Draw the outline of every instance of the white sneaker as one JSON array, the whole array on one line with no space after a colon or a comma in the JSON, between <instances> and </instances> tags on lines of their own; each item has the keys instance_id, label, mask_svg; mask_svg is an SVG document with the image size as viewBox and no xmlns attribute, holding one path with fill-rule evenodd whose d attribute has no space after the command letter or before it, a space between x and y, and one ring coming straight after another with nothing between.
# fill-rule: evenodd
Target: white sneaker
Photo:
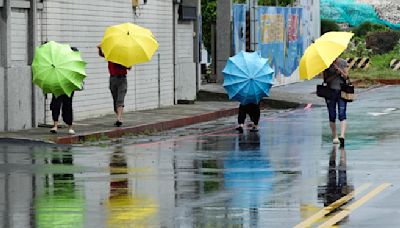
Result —
<instances>
[{"instance_id":1,"label":"white sneaker","mask_svg":"<svg viewBox=\"0 0 400 228\"><path fill-rule=\"evenodd\" d=\"M339 140L340 139L337 138L333 139L333 144L339 144Z\"/></svg>"},{"instance_id":2,"label":"white sneaker","mask_svg":"<svg viewBox=\"0 0 400 228\"><path fill-rule=\"evenodd\" d=\"M69 129L68 132L69 134L74 135L75 133L76 132L72 129Z\"/></svg>"}]
</instances>

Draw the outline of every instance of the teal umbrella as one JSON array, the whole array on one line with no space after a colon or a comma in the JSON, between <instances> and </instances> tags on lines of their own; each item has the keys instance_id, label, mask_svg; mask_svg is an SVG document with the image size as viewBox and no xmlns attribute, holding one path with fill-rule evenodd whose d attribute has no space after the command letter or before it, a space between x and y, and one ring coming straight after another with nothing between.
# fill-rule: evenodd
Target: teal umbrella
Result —
<instances>
[{"instance_id":1,"label":"teal umbrella","mask_svg":"<svg viewBox=\"0 0 400 228\"><path fill-rule=\"evenodd\" d=\"M83 61L79 52L77 51L73 51L69 45L65 44L61 44L51 41L36 48L35 54L32 65L33 77L33 83L40 87L44 93L52 93L57 97L64 94L71 96L72 92L82 88L82 83L86 75L85 70L86 62Z\"/></svg>"},{"instance_id":2,"label":"teal umbrella","mask_svg":"<svg viewBox=\"0 0 400 228\"><path fill-rule=\"evenodd\" d=\"M229 99L238 101L242 104L254 103L258 104L263 96L269 96L269 91L273 83L273 76L274 70L268 65L268 59L260 57L256 52L250 53L241 51L241 52L234 56L229 58L223 71L224 77L224 81L223 85L228 94Z\"/></svg>"}]
</instances>

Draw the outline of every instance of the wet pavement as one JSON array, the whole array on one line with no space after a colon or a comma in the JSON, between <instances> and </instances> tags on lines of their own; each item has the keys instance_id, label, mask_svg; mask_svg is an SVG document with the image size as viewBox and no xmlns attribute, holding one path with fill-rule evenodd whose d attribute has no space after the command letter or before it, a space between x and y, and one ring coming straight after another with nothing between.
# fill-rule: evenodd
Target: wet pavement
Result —
<instances>
[{"instance_id":1,"label":"wet pavement","mask_svg":"<svg viewBox=\"0 0 400 228\"><path fill-rule=\"evenodd\" d=\"M105 142L72 146L58 146L41 144L0 141L0 227L282 227L329 226L337 223L344 227L398 227L400 223L400 201L398 197L400 190L400 155L399 151L400 107L400 87L383 87L369 92L348 107L349 127L344 150L332 145L325 108L320 107L282 111L264 110L259 133L252 133L247 130L241 136L234 131L236 117L231 117L146 136L135 136Z\"/></svg>"}]
</instances>

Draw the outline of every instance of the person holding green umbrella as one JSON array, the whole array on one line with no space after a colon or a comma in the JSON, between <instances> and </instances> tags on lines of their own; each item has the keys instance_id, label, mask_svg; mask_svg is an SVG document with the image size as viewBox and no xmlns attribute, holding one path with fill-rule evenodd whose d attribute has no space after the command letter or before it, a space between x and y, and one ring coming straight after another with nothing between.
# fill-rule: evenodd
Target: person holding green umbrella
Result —
<instances>
[{"instance_id":1,"label":"person holding green umbrella","mask_svg":"<svg viewBox=\"0 0 400 228\"><path fill-rule=\"evenodd\" d=\"M53 117L54 125L50 132L57 133L58 127L58 118L60 114L60 109L62 106L62 114L64 122L68 125L68 134L76 134L72 127L73 118L72 111L72 99L74 91L82 89L83 80L86 76L85 69L86 64L82 59L77 48L72 48L66 44L60 44L50 40L36 49L34 59L32 64L33 78L33 83L40 87L45 94L50 93L53 95L50 107Z\"/></svg>"},{"instance_id":2,"label":"person holding green umbrella","mask_svg":"<svg viewBox=\"0 0 400 228\"><path fill-rule=\"evenodd\" d=\"M50 105L50 109L52 112L53 124L54 122L53 126L50 131L51 133L56 134L58 130L60 111L61 108L62 110L62 116L63 120L68 126L68 133L71 134L75 134L75 132L73 129L73 117L72 100L74 93L73 91L70 96L65 95L67 94L63 94L57 97L56 97L53 93L52 98ZM75 47L71 47L71 49L75 52L79 52L79 50Z\"/></svg>"}]
</instances>

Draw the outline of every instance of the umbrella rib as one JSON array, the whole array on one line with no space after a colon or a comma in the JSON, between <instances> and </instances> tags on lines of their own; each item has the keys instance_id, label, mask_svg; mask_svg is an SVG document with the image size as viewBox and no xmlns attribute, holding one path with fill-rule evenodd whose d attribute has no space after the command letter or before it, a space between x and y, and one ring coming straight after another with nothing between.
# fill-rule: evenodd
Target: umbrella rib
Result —
<instances>
[{"instance_id":1,"label":"umbrella rib","mask_svg":"<svg viewBox=\"0 0 400 228\"><path fill-rule=\"evenodd\" d=\"M249 80L241 80L243 81L230 82L226 82L222 85L225 86L230 86L237 85L243 83L244 83Z\"/></svg>"},{"instance_id":2,"label":"umbrella rib","mask_svg":"<svg viewBox=\"0 0 400 228\"><path fill-rule=\"evenodd\" d=\"M63 72L58 72L63 75L65 79L66 79L72 84L78 87L80 87L80 83L81 82L78 82L70 78L70 75L66 74ZM78 72L76 73L83 76L83 78L87 77L84 75L83 75ZM76 71L72 71L70 72L74 72ZM78 83L79 85L75 84Z\"/></svg>"},{"instance_id":3,"label":"umbrella rib","mask_svg":"<svg viewBox=\"0 0 400 228\"><path fill-rule=\"evenodd\" d=\"M235 91L234 92L234 93L231 97L230 95L231 98L235 96L246 86L248 86L246 85L250 82L247 81L246 83L245 81L241 87L238 87L240 88ZM228 85L227 87L229 87Z\"/></svg>"},{"instance_id":4,"label":"umbrella rib","mask_svg":"<svg viewBox=\"0 0 400 228\"><path fill-rule=\"evenodd\" d=\"M263 89L261 85L258 84L261 82L255 81L254 80L254 84L262 91L264 91L262 92L268 96L269 96L269 89L272 84L269 84L268 92L265 92L267 91ZM267 82L266 84L268 84Z\"/></svg>"},{"instance_id":5,"label":"umbrella rib","mask_svg":"<svg viewBox=\"0 0 400 228\"><path fill-rule=\"evenodd\" d=\"M239 65L235 63L235 62L230 59L228 61L240 71L242 72L242 74L247 75L249 74L240 67L239 66Z\"/></svg>"}]
</instances>

